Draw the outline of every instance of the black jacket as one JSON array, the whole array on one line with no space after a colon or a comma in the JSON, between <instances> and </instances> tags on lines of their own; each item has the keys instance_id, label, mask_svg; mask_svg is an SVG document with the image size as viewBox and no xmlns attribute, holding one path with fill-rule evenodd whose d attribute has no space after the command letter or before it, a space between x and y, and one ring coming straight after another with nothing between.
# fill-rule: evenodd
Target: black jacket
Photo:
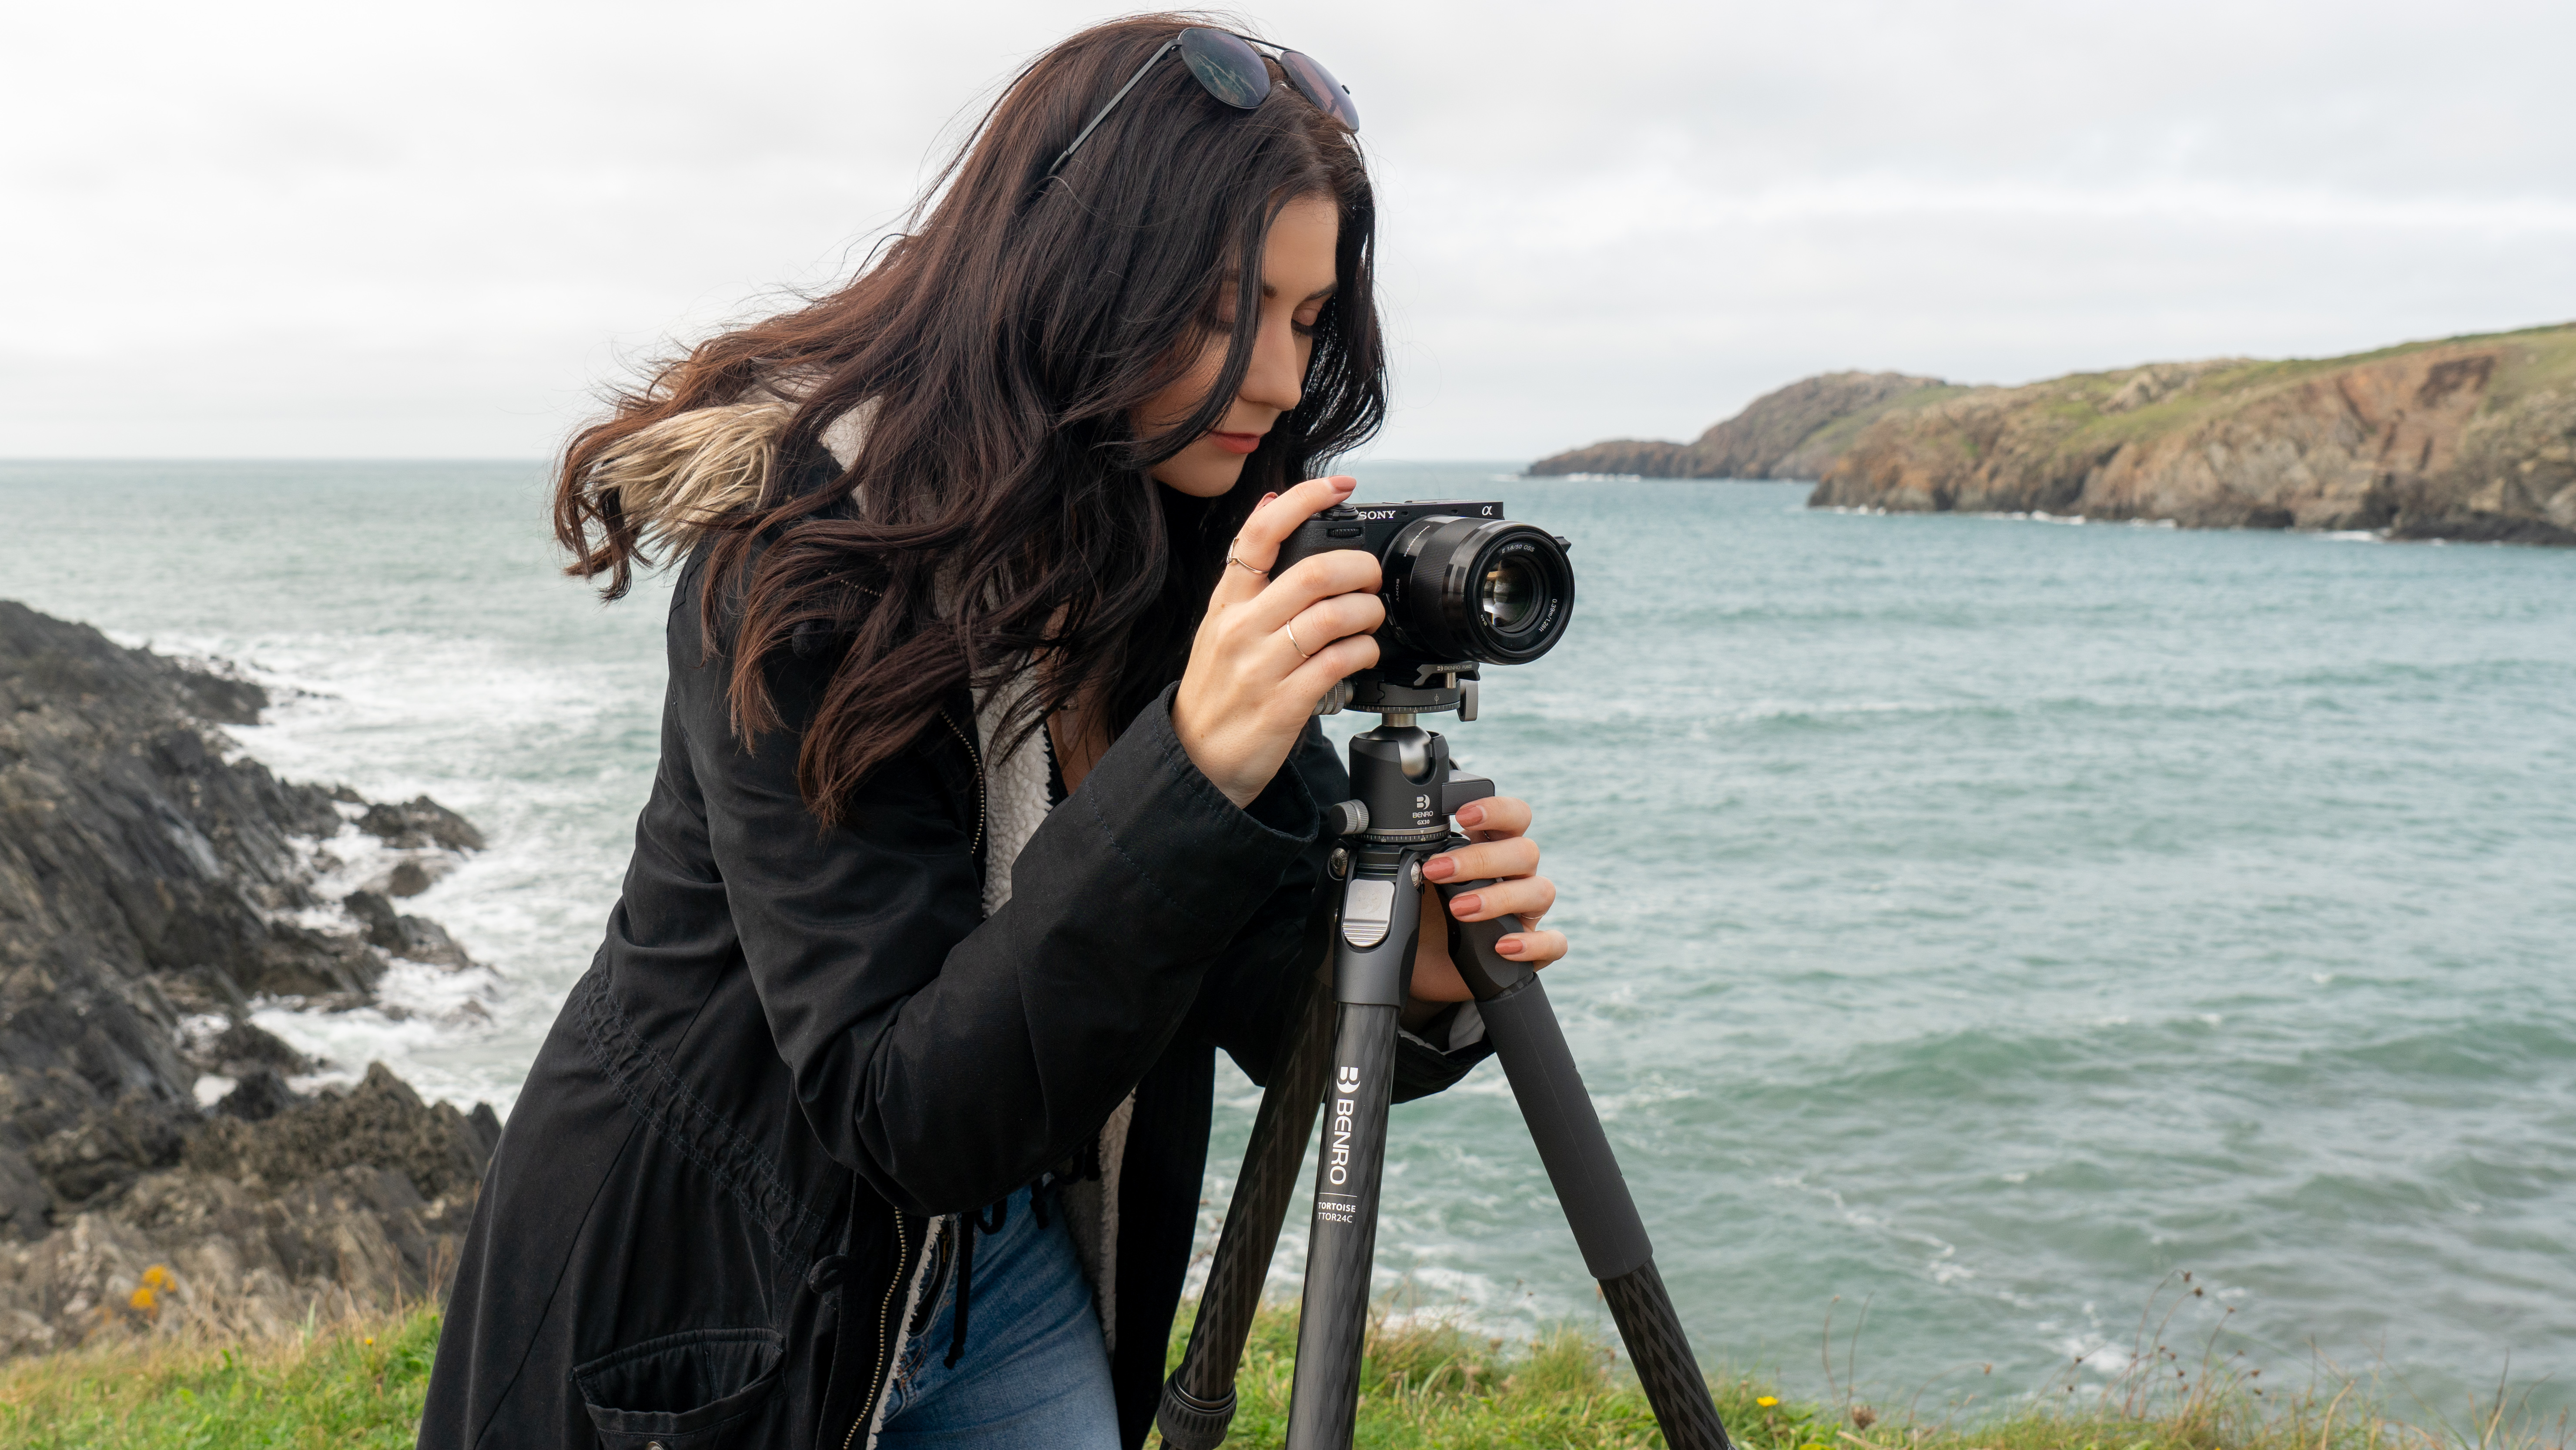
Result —
<instances>
[{"instance_id":1,"label":"black jacket","mask_svg":"<svg viewBox=\"0 0 2576 1450\"><path fill-rule=\"evenodd\" d=\"M769 676L786 727L745 750L729 730L723 656L703 660L694 562L674 593L660 766L606 940L539 1052L488 1172L448 1309L419 1439L423 1447L864 1446L933 1218L985 1206L1081 1153L1132 1089L1136 1097L1118 1180L1112 1370L1126 1444L1143 1442L1192 1241L1208 1141L1214 1047L1266 1078L1292 977L1322 961L1320 806L1347 793L1343 768L1316 729L1249 809L1235 807L1187 759L1169 721L1170 692L1143 712L1017 856L1009 904L983 920L985 789L971 700L962 692L904 754L857 790L842 825L825 831L799 801L794 760L830 664L781 656ZM1400 1097L1445 1088L1487 1050L1442 1053L1408 1036L1399 1067Z\"/></svg>"}]
</instances>

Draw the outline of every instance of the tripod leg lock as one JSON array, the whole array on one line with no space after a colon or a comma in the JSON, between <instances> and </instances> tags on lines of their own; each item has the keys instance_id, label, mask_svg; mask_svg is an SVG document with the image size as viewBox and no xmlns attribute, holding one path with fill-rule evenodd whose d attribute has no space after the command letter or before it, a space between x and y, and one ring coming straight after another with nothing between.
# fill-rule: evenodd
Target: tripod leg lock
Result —
<instances>
[{"instance_id":1,"label":"tripod leg lock","mask_svg":"<svg viewBox=\"0 0 2576 1450\"><path fill-rule=\"evenodd\" d=\"M1156 1422L1165 1445L1174 1450L1214 1450L1221 1444L1236 1410L1236 1394L1230 1385L1219 1402L1202 1401L1182 1386L1178 1371L1166 1383Z\"/></svg>"},{"instance_id":2,"label":"tripod leg lock","mask_svg":"<svg viewBox=\"0 0 2576 1450\"><path fill-rule=\"evenodd\" d=\"M1459 895L1496 884L1491 878L1435 885L1447 920L1451 959L1473 996L1480 1002L1492 1001L1534 980L1537 969L1502 956L1494 949L1503 935L1526 929L1516 914L1477 922L1460 922L1445 909Z\"/></svg>"}]
</instances>

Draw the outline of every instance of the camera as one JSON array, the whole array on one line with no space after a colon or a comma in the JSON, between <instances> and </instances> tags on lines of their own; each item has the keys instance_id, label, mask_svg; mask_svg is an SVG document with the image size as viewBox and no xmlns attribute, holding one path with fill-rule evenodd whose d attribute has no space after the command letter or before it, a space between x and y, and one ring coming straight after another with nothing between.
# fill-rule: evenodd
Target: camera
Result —
<instances>
[{"instance_id":1,"label":"camera","mask_svg":"<svg viewBox=\"0 0 2576 1450\"><path fill-rule=\"evenodd\" d=\"M1345 706L1393 713L1458 709L1463 719L1475 718L1475 685L1481 665L1527 663L1547 653L1565 634L1575 597L1568 541L1533 525L1509 520L1498 500L1344 504L1318 513L1292 533L1279 550L1273 575L1312 555L1335 549L1363 549L1380 559L1386 620L1376 633L1380 663L1351 677L1318 707L1325 714Z\"/></svg>"}]
</instances>

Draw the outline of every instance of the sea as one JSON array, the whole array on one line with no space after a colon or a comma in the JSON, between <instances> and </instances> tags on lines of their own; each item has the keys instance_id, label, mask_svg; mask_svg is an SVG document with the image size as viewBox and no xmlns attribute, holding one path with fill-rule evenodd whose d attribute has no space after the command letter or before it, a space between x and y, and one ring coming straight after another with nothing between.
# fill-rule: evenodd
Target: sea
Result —
<instances>
[{"instance_id":1,"label":"sea","mask_svg":"<svg viewBox=\"0 0 2576 1450\"><path fill-rule=\"evenodd\" d=\"M1545 979L1705 1364L1778 1375L1794 1392L1961 1413L2053 1395L2088 1402L2162 1344L2181 1364L2263 1368L2272 1394L2355 1375L2400 1417L2468 1426L2497 1394L2542 1416L2576 1406L2576 551L2386 543L2366 535L2193 531L2039 518L1810 511L1803 484L1525 478L1508 464L1355 464L1363 498L1489 498L1573 541L1579 598L1566 642L1535 664L1490 672L1478 721L1445 725L1459 759L1532 802L1572 951ZM398 800L426 792L476 821L492 843L406 908L444 922L481 967L397 970L380 1009L257 1018L349 1077L381 1059L429 1095L509 1110L532 1052L599 941L655 766L667 578L609 605L558 572L539 463L0 463L0 594L162 651L230 660L277 696L239 746L281 774ZM1452 1316L1497 1336L1607 1322L1496 1064L1394 1113L1377 1283L1390 1313ZM1201 1250L1212 1243L1259 1093L1224 1064ZM1301 1206L1272 1277L1293 1295L1303 1240Z\"/></svg>"}]
</instances>

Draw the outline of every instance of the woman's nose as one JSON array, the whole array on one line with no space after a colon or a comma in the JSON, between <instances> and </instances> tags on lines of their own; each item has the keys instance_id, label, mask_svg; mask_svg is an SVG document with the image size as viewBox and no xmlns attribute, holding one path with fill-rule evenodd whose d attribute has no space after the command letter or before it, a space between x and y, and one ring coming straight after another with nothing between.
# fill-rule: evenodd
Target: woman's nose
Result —
<instances>
[{"instance_id":1,"label":"woman's nose","mask_svg":"<svg viewBox=\"0 0 2576 1450\"><path fill-rule=\"evenodd\" d=\"M1303 361L1292 326L1284 319L1274 323L1265 321L1256 338L1253 355L1238 395L1245 401L1283 414L1294 409L1302 398Z\"/></svg>"}]
</instances>

